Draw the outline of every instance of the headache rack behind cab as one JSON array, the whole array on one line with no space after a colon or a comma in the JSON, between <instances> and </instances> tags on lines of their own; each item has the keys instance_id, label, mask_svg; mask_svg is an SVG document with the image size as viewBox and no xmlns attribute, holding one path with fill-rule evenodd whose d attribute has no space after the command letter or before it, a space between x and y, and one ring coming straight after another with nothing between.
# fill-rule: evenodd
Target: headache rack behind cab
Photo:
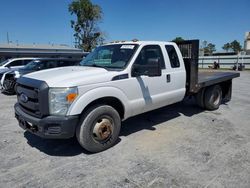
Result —
<instances>
[{"instance_id":1,"label":"headache rack behind cab","mask_svg":"<svg viewBox=\"0 0 250 188\"><path fill-rule=\"evenodd\" d=\"M199 49L199 40L184 40L186 41L182 41L176 42L182 54L185 66L186 72L186 79L187 77L186 84L186 88L187 94L189 94L196 93L200 88L198 82L198 67Z\"/></svg>"}]
</instances>

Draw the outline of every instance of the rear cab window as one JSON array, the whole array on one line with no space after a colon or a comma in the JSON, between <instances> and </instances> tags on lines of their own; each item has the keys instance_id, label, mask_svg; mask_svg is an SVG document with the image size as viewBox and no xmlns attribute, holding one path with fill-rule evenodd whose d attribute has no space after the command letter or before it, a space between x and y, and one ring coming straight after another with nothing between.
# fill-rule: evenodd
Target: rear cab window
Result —
<instances>
[{"instance_id":1,"label":"rear cab window","mask_svg":"<svg viewBox=\"0 0 250 188\"><path fill-rule=\"evenodd\" d=\"M180 63L179 58L177 54L176 50L173 45L165 45L165 48L169 57L171 67L174 68L178 68L180 67Z\"/></svg>"}]
</instances>

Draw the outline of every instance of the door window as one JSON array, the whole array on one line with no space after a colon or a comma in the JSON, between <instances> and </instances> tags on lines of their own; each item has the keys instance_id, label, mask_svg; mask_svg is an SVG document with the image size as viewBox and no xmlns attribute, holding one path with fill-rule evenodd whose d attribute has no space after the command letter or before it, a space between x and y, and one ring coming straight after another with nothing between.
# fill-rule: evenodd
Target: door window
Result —
<instances>
[{"instance_id":1,"label":"door window","mask_svg":"<svg viewBox=\"0 0 250 188\"><path fill-rule=\"evenodd\" d=\"M144 47L143 47L135 62L135 64L144 65L146 65L150 60L151 59L158 59L160 62L162 70L163 69L165 69L165 64L162 52L160 46L156 45L149 45Z\"/></svg>"},{"instance_id":2,"label":"door window","mask_svg":"<svg viewBox=\"0 0 250 188\"><path fill-rule=\"evenodd\" d=\"M29 60L23 60L23 65L25 65L32 61L31 59Z\"/></svg>"},{"instance_id":3,"label":"door window","mask_svg":"<svg viewBox=\"0 0 250 188\"><path fill-rule=\"evenodd\" d=\"M16 60L18 61L14 61L8 64L8 67L18 66L22 66L23 64L23 60Z\"/></svg>"}]
</instances>

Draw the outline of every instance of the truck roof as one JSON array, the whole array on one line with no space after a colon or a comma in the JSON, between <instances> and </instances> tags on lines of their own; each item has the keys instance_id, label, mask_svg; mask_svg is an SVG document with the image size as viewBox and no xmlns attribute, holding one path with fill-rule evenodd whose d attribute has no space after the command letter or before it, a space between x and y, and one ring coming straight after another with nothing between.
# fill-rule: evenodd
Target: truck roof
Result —
<instances>
[{"instance_id":1,"label":"truck roof","mask_svg":"<svg viewBox=\"0 0 250 188\"><path fill-rule=\"evenodd\" d=\"M171 45L175 44L174 42L160 41L145 41L133 40L131 41L116 41L105 44L105 45L120 44L133 44L144 45L148 44L146 45L153 44L162 44L166 45L167 44L171 44Z\"/></svg>"}]
</instances>

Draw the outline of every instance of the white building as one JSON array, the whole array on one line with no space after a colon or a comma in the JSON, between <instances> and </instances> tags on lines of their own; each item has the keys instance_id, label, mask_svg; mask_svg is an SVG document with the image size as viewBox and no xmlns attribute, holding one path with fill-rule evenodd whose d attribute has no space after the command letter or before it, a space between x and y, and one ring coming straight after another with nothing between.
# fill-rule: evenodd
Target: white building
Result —
<instances>
[{"instance_id":1,"label":"white building","mask_svg":"<svg viewBox=\"0 0 250 188\"><path fill-rule=\"evenodd\" d=\"M250 55L250 32L246 32L245 35L244 48L244 49L247 53L248 54Z\"/></svg>"}]
</instances>

